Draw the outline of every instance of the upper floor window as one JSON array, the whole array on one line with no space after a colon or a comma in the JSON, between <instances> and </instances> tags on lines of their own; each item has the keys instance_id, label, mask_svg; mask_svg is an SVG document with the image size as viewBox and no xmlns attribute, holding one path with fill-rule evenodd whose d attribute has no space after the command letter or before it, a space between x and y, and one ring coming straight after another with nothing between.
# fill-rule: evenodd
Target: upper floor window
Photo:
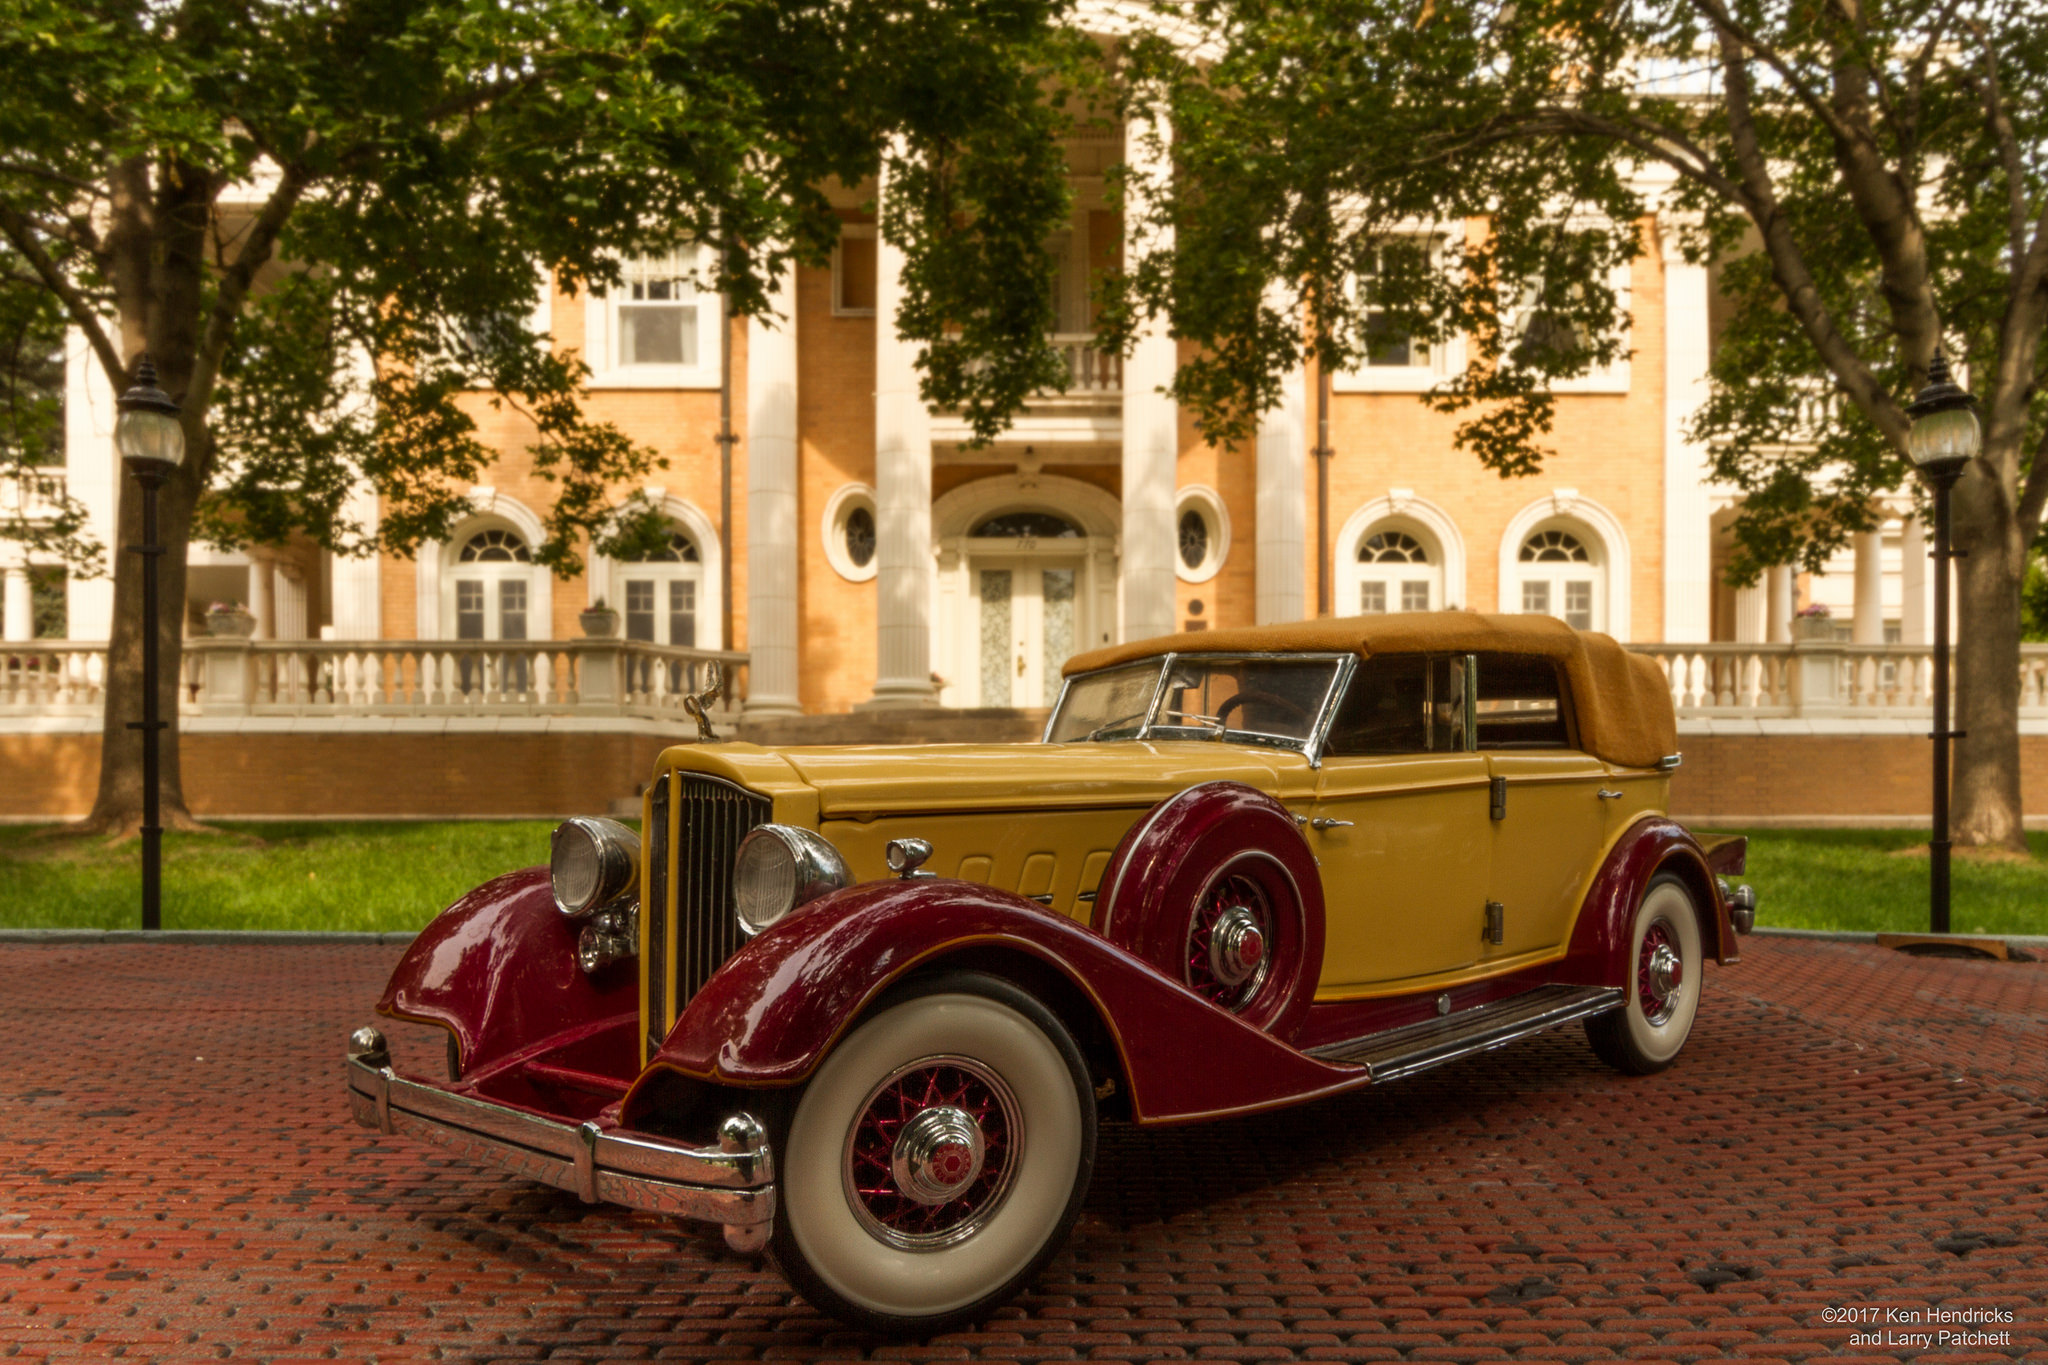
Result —
<instances>
[{"instance_id":1,"label":"upper floor window","mask_svg":"<svg viewBox=\"0 0 2048 1365\"><path fill-rule=\"evenodd\" d=\"M1347 282L1347 291L1361 330L1362 359L1353 369L1332 374L1333 387L1353 391L1420 391L1450 376L1465 365L1462 340L1433 343L1414 335L1396 319L1392 305L1396 300L1416 297L1416 291L1431 274L1443 268L1447 241L1442 236L1419 233L1380 241L1370 248L1358 273Z\"/></svg>"},{"instance_id":2,"label":"upper floor window","mask_svg":"<svg viewBox=\"0 0 2048 1365\"><path fill-rule=\"evenodd\" d=\"M872 316L876 312L878 292L878 245L875 225L850 223L842 226L840 239L833 255L833 313L839 316Z\"/></svg>"},{"instance_id":3,"label":"upper floor window","mask_svg":"<svg viewBox=\"0 0 2048 1365\"><path fill-rule=\"evenodd\" d=\"M587 306L586 331L594 384L607 387L713 387L717 384L719 303L716 295L700 289L706 260L698 247L686 246L663 254L633 259L622 265L621 282L604 294L591 293Z\"/></svg>"},{"instance_id":4,"label":"upper floor window","mask_svg":"<svg viewBox=\"0 0 2048 1365\"><path fill-rule=\"evenodd\" d=\"M1585 290L1577 281L1551 284L1541 274L1523 281L1502 304L1503 350L1509 364L1577 363L1592 342L1571 312L1583 305ZM1549 387L1560 393L1626 393L1629 388L1629 361L1624 338L1623 353L1613 363L1592 365L1586 373L1552 378ZM1629 266L1617 267L1608 280L1619 316L1626 322L1632 313Z\"/></svg>"}]
</instances>

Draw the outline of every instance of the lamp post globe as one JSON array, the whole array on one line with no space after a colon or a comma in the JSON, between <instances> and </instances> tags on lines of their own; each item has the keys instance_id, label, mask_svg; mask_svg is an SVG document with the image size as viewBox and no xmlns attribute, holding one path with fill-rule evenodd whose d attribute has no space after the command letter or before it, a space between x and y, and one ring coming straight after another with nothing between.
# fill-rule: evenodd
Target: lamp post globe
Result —
<instances>
[{"instance_id":1,"label":"lamp post globe","mask_svg":"<svg viewBox=\"0 0 2048 1365\"><path fill-rule=\"evenodd\" d=\"M1932 826L1930 842L1930 931L1941 935L1950 932L1951 841L1949 835L1950 741L1960 735L1950 729L1950 562L1957 554L1952 548L1951 489L1982 448L1982 430L1975 412L1975 399L1953 381L1945 357L1938 348L1929 365L1928 379L1906 411L1914 420L1907 439L1909 457L1933 490L1936 530L1934 557L1933 757Z\"/></svg>"},{"instance_id":2,"label":"lamp post globe","mask_svg":"<svg viewBox=\"0 0 2048 1365\"><path fill-rule=\"evenodd\" d=\"M125 464L146 487L158 485L183 461L184 437L179 405L159 387L153 363L146 354L139 362L134 384L117 400L116 444Z\"/></svg>"},{"instance_id":3,"label":"lamp post globe","mask_svg":"<svg viewBox=\"0 0 2048 1365\"><path fill-rule=\"evenodd\" d=\"M130 547L143 560L142 691L143 789L142 850L142 929L155 931L161 927L160 731L166 726L161 717L159 561L165 550L158 542L157 492L182 461L185 445L179 405L157 385L157 374L147 354L139 359L134 384L117 400L116 447L143 491L142 544Z\"/></svg>"}]
</instances>

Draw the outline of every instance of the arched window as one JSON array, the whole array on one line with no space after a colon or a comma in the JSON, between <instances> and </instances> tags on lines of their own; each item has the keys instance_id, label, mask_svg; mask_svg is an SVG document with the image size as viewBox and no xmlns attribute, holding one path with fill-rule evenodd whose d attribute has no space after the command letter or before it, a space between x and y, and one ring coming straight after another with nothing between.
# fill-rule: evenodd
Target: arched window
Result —
<instances>
[{"instance_id":1,"label":"arched window","mask_svg":"<svg viewBox=\"0 0 2048 1365\"><path fill-rule=\"evenodd\" d=\"M672 527L666 542L635 559L618 563L614 576L619 584L626 639L691 648L698 647L703 586L700 548L682 529Z\"/></svg>"},{"instance_id":2,"label":"arched window","mask_svg":"<svg viewBox=\"0 0 2048 1365\"><path fill-rule=\"evenodd\" d=\"M488 528L473 535L462 545L458 557L459 563L531 563L531 554L525 540L514 531L497 528Z\"/></svg>"},{"instance_id":3,"label":"arched window","mask_svg":"<svg viewBox=\"0 0 2048 1365\"><path fill-rule=\"evenodd\" d=\"M1045 511L1012 511L989 517L972 528L971 537L1033 539L1079 539L1086 534L1078 524L1056 513Z\"/></svg>"},{"instance_id":4,"label":"arched window","mask_svg":"<svg viewBox=\"0 0 2048 1365\"><path fill-rule=\"evenodd\" d=\"M1524 540L1516 557L1520 593L1516 609L1525 614L1554 615L1579 630L1604 628L1603 574L1597 541L1577 528L1550 526L1537 529Z\"/></svg>"},{"instance_id":5,"label":"arched window","mask_svg":"<svg viewBox=\"0 0 2048 1365\"><path fill-rule=\"evenodd\" d=\"M1358 592L1355 609L1361 614L1378 614L1393 611L1424 611L1442 608L1442 558L1414 533L1382 524L1361 537L1356 553Z\"/></svg>"},{"instance_id":6,"label":"arched window","mask_svg":"<svg viewBox=\"0 0 2048 1365\"><path fill-rule=\"evenodd\" d=\"M517 531L502 527L487 527L466 538L458 549L453 580L457 640L523 640L528 638L531 612L531 553L527 542Z\"/></svg>"}]
</instances>

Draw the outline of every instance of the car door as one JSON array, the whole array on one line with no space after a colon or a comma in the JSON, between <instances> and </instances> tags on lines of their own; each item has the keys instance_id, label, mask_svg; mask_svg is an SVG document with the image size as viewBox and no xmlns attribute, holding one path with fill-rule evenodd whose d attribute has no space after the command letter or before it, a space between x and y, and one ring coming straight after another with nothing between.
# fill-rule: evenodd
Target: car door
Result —
<instances>
[{"instance_id":1,"label":"car door","mask_svg":"<svg viewBox=\"0 0 2048 1365\"><path fill-rule=\"evenodd\" d=\"M1324 958L1319 990L1327 999L1389 994L1416 988L1431 978L1470 969L1479 959L1489 872L1488 770L1485 759L1463 748L1462 659L1391 656L1366 660L1354 673L1332 721L1306 837L1320 863L1326 902Z\"/></svg>"},{"instance_id":2,"label":"car door","mask_svg":"<svg viewBox=\"0 0 2048 1365\"><path fill-rule=\"evenodd\" d=\"M1498 906L1499 941L1484 944L1483 960L1505 966L1520 959L1539 960L1561 950L1608 839L1607 765L1575 747L1568 693L1556 664L1533 656L1484 654L1476 656L1476 736L1493 788L1488 902Z\"/></svg>"}]
</instances>

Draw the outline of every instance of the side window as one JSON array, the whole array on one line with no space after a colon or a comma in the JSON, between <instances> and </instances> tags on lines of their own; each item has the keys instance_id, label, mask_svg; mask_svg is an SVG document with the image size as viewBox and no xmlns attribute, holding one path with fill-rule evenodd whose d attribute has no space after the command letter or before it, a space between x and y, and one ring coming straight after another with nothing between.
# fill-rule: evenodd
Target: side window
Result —
<instances>
[{"instance_id":1,"label":"side window","mask_svg":"<svg viewBox=\"0 0 2048 1365\"><path fill-rule=\"evenodd\" d=\"M1556 665L1549 660L1509 654L1485 654L1477 656L1477 696L1476 719L1478 745L1481 750L1570 748L1571 742L1564 694Z\"/></svg>"},{"instance_id":2,"label":"side window","mask_svg":"<svg viewBox=\"0 0 2048 1365\"><path fill-rule=\"evenodd\" d=\"M1325 752L1331 755L1375 755L1455 751L1462 748L1463 712L1463 659L1414 656L1387 656L1366 659L1354 673L1333 720Z\"/></svg>"}]
</instances>

